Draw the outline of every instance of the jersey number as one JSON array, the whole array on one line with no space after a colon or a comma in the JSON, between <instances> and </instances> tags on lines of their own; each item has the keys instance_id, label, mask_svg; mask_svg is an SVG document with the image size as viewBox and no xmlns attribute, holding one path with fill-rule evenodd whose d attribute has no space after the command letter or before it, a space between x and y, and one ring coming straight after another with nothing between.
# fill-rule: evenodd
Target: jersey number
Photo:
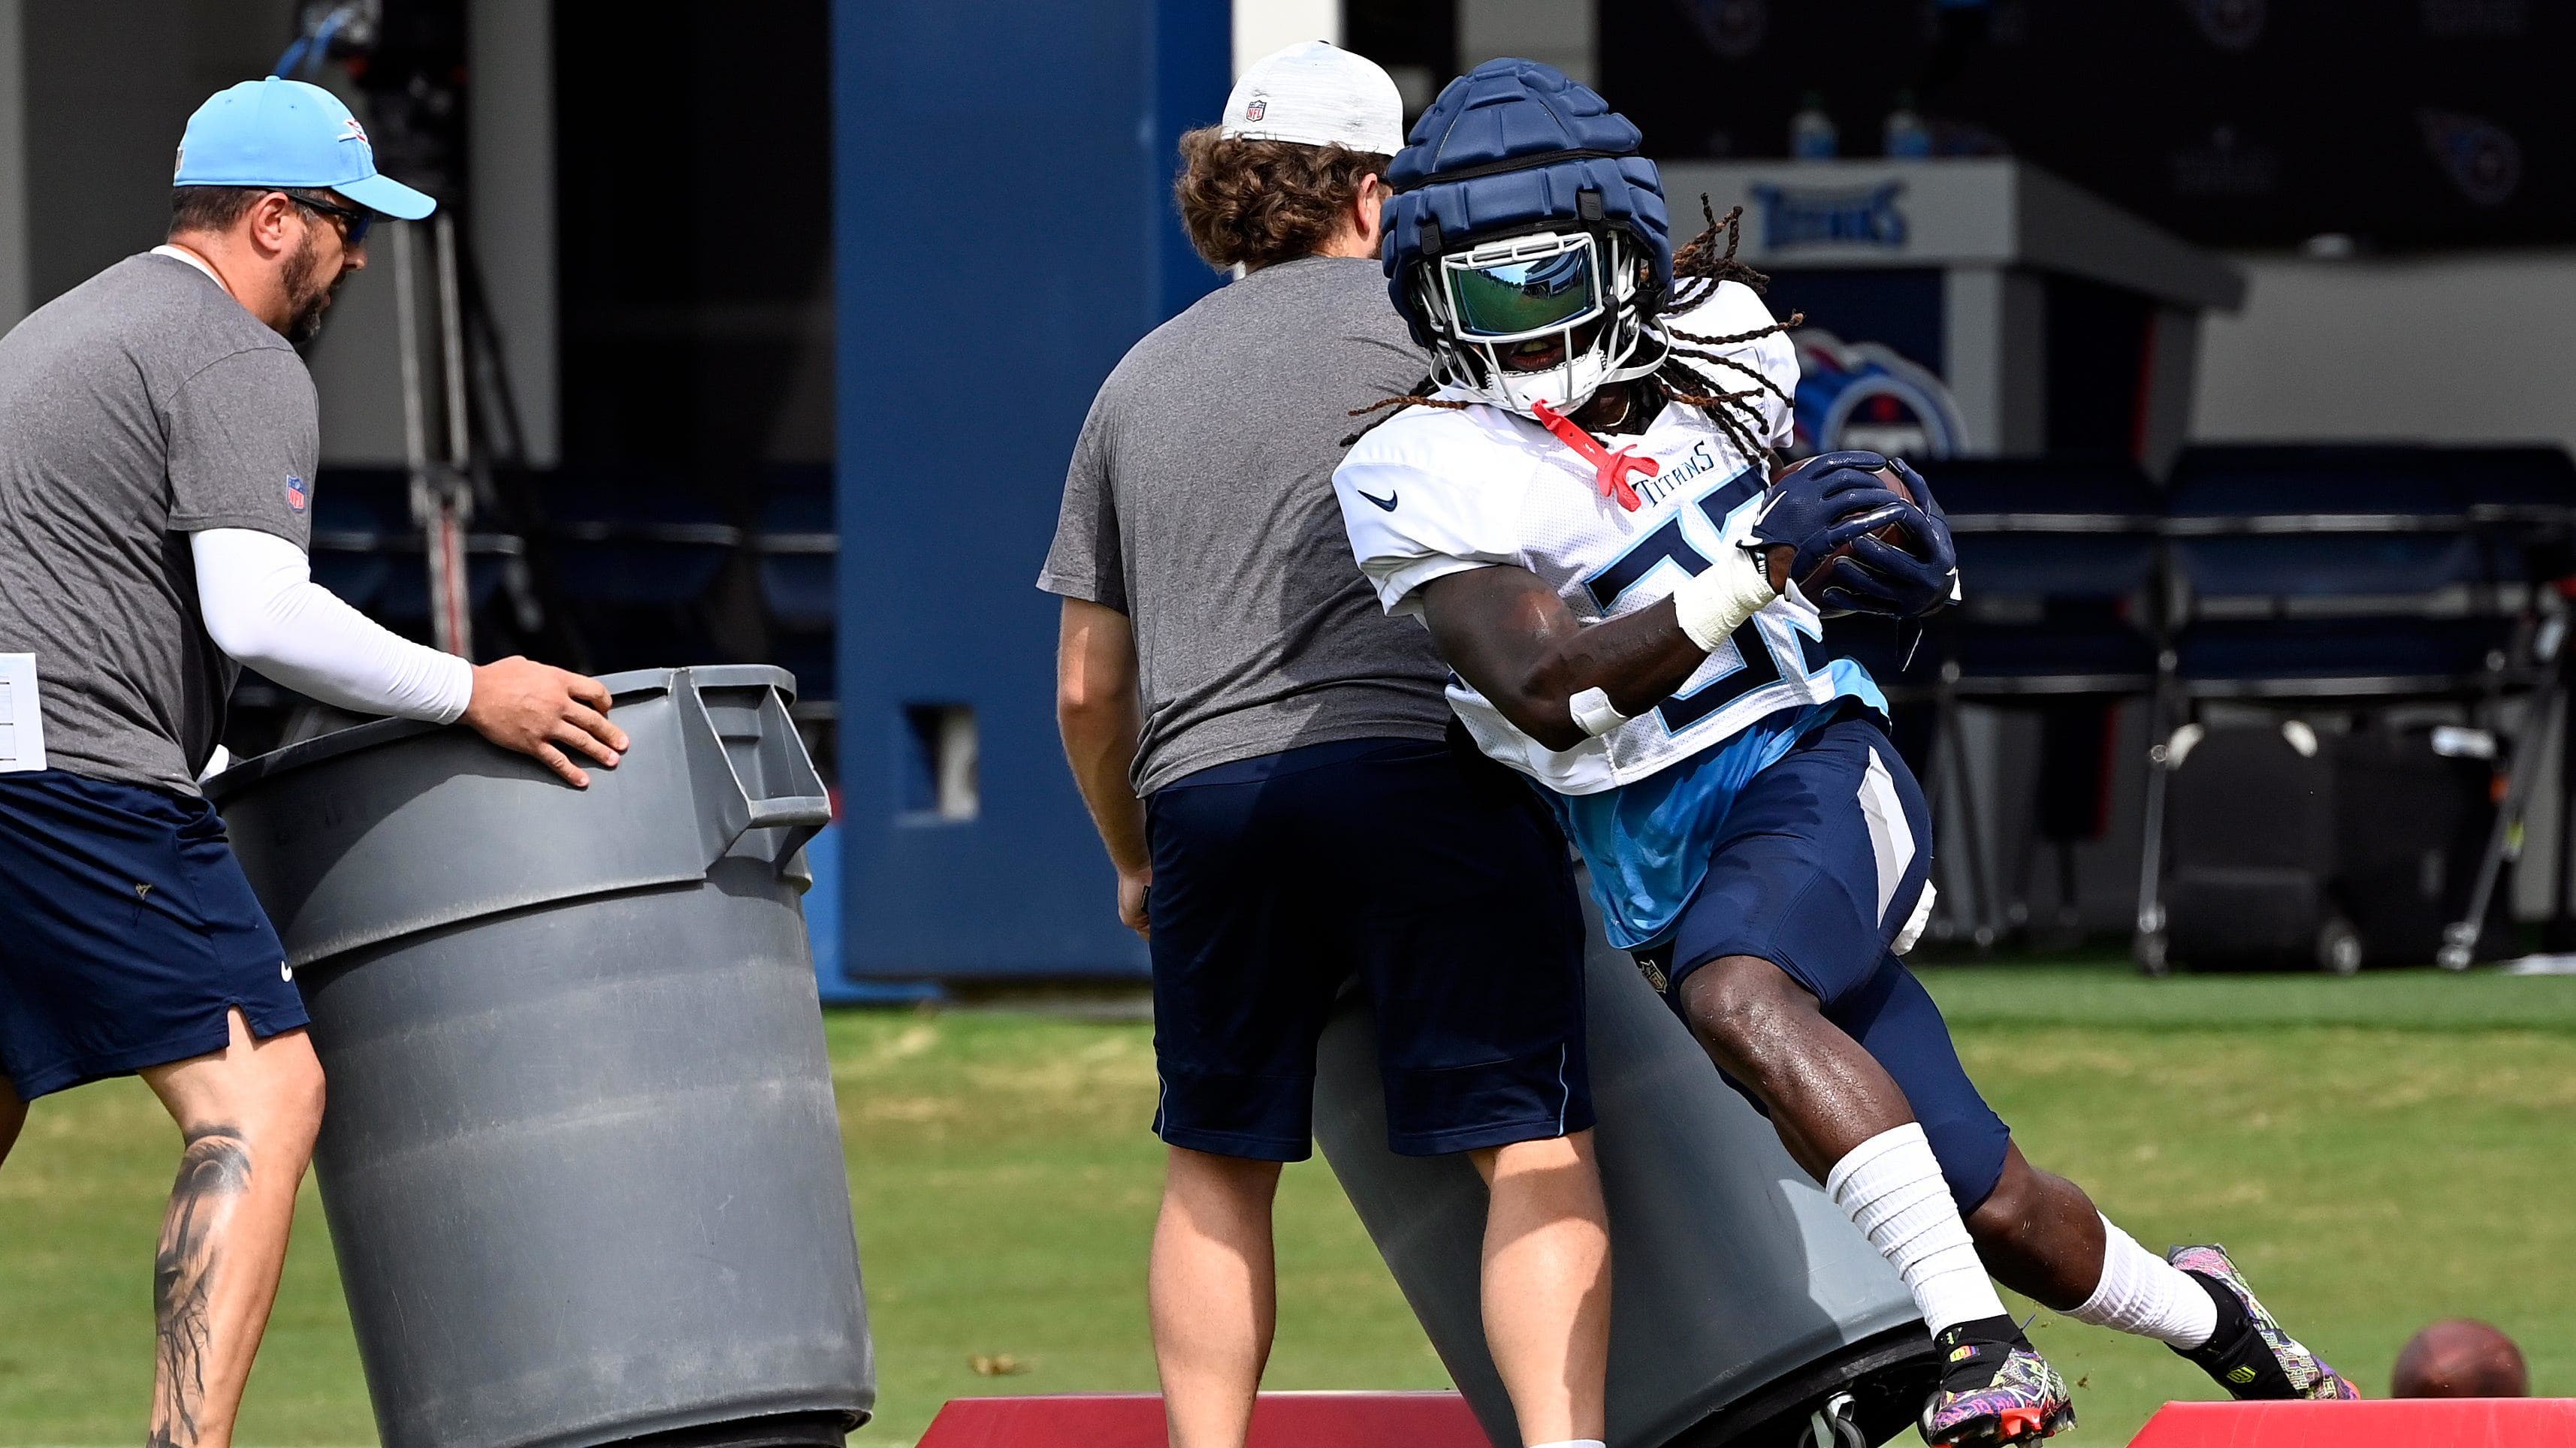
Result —
<instances>
[{"instance_id":1,"label":"jersey number","mask_svg":"<svg viewBox=\"0 0 2576 1448\"><path fill-rule=\"evenodd\" d=\"M1783 674L1757 622L1749 619L1730 636L1742 663L1691 693L1672 696L1656 706L1669 734L1677 735L1746 694L1780 680ZM1712 562L1685 538L1679 513L1586 582L1596 605L1606 614L1623 594L1659 566L1670 561L1693 575L1710 567ZM1722 533L1726 516L1761 487L1759 472L1751 468L1700 498L1695 505L1712 526Z\"/></svg>"}]
</instances>

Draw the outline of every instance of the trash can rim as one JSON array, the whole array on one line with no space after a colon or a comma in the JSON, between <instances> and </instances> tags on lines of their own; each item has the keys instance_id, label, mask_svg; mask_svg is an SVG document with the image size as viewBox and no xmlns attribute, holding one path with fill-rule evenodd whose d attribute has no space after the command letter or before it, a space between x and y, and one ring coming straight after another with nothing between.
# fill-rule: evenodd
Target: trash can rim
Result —
<instances>
[{"instance_id":1,"label":"trash can rim","mask_svg":"<svg viewBox=\"0 0 2576 1448\"><path fill-rule=\"evenodd\" d=\"M361 750L436 731L444 726L418 720L389 717L294 744L238 763L201 783L208 802L219 805L248 789L284 772ZM630 670L599 676L617 702L670 691L676 677L686 671L700 688L763 686L778 688L792 704L796 694L795 678L787 669L765 664L730 664Z\"/></svg>"}]
</instances>

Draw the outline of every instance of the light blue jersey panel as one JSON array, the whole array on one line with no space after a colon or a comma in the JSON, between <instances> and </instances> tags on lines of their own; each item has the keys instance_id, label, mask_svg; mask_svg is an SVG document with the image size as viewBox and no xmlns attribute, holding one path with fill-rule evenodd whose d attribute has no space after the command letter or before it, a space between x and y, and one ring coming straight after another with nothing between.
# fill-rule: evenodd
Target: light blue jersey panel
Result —
<instances>
[{"instance_id":1,"label":"light blue jersey panel","mask_svg":"<svg viewBox=\"0 0 2576 1448\"><path fill-rule=\"evenodd\" d=\"M1719 830L1736 796L1750 780L1788 753L1804 736L1833 718L1847 698L1886 715L1886 697L1864 667L1848 659L1834 659L1826 668L1835 689L1832 700L1774 713L1712 747L1634 783L1590 795L1548 794L1567 832L1585 858L1610 941L1625 950L1661 944L1707 873Z\"/></svg>"}]
</instances>

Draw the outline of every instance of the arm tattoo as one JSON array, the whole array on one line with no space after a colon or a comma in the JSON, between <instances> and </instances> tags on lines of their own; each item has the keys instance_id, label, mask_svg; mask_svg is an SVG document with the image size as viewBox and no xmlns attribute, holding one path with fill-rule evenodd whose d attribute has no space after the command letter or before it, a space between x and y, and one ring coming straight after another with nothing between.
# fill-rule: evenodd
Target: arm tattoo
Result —
<instances>
[{"instance_id":1,"label":"arm tattoo","mask_svg":"<svg viewBox=\"0 0 2576 1448\"><path fill-rule=\"evenodd\" d=\"M188 1132L155 1261L154 1292L157 1327L158 1384L147 1448L189 1448L196 1442L211 1344L210 1301L221 1258L215 1239L251 1183L252 1159L248 1141L237 1127L216 1124Z\"/></svg>"}]
</instances>

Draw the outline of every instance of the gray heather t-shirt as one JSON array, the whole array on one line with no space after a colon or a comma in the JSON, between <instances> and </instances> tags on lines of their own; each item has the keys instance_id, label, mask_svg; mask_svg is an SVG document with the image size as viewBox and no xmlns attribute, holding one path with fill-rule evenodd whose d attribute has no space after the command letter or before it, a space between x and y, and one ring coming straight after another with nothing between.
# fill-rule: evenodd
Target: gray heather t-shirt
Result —
<instances>
[{"instance_id":1,"label":"gray heather t-shirt","mask_svg":"<svg viewBox=\"0 0 2576 1448\"><path fill-rule=\"evenodd\" d=\"M0 652L35 654L48 764L82 775L195 794L194 777L216 748L237 667L215 647L202 624L187 533L219 528L258 529L309 547L312 484L318 453L318 411L309 372L288 343L187 262L146 253L120 262L29 315L0 340Z\"/></svg>"},{"instance_id":2,"label":"gray heather t-shirt","mask_svg":"<svg viewBox=\"0 0 2576 1448\"><path fill-rule=\"evenodd\" d=\"M1128 613L1137 636L1145 724L1133 782L1145 794L1199 769L1310 744L1369 738L1441 739L1446 726L1445 669L1418 623L1385 616L1357 568L1330 480L1359 421L1349 410L1411 390L1429 370L1390 304L1375 260L1311 257L1267 267L1217 290L1137 343L1103 384L1080 434L1066 481L1058 529L1038 586Z\"/></svg>"}]
</instances>

